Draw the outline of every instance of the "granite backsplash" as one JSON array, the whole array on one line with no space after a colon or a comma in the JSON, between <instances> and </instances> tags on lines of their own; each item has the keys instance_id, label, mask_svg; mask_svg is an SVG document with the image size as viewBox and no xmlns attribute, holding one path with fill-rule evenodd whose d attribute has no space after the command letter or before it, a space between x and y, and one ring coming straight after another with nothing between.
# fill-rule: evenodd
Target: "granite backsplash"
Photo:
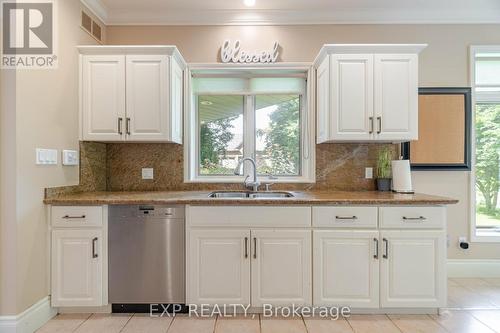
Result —
<instances>
[{"instance_id":1,"label":"granite backsplash","mask_svg":"<svg viewBox=\"0 0 500 333\"><path fill-rule=\"evenodd\" d=\"M80 173L80 185L50 190L52 194L88 191L154 191L236 189L241 189L241 184L193 183L183 183L183 145L164 143L107 143L81 142L80 147L81 168ZM397 153L397 145L389 144L380 144L336 143L316 145L316 184L275 184L272 189L305 190L375 190L375 180L364 178L365 167L375 167L378 151L385 146L391 147L395 157ZM154 168L154 180L141 180L141 168Z\"/></svg>"}]
</instances>

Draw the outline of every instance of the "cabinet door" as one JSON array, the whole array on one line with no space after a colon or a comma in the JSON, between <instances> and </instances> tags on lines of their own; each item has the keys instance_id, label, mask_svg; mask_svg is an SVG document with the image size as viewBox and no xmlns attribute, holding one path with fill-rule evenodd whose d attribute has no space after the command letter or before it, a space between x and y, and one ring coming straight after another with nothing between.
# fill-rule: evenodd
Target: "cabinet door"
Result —
<instances>
[{"instance_id":1,"label":"cabinet door","mask_svg":"<svg viewBox=\"0 0 500 333\"><path fill-rule=\"evenodd\" d=\"M51 263L52 279L51 283L52 295L51 299L53 307L62 306L100 306L104 305L103 295L104 291L103 270L103 260L106 255L103 244L103 233L101 229L85 230L72 229L66 230L61 229L52 231L52 258Z\"/></svg>"},{"instance_id":2,"label":"cabinet door","mask_svg":"<svg viewBox=\"0 0 500 333\"><path fill-rule=\"evenodd\" d=\"M191 229L189 235L187 254L187 303L196 304L250 304L250 232L246 230L235 230L221 229L217 230Z\"/></svg>"},{"instance_id":3,"label":"cabinet door","mask_svg":"<svg viewBox=\"0 0 500 333\"><path fill-rule=\"evenodd\" d=\"M389 141L414 140L418 139L418 56L415 54L377 54L375 57L375 90L374 96L375 106L375 138L379 140Z\"/></svg>"},{"instance_id":4,"label":"cabinet door","mask_svg":"<svg viewBox=\"0 0 500 333\"><path fill-rule=\"evenodd\" d=\"M373 54L341 54L331 56L331 63L332 73L331 82L332 86L331 95L331 134L330 136L332 140L368 140L372 138L373 128Z\"/></svg>"},{"instance_id":5,"label":"cabinet door","mask_svg":"<svg viewBox=\"0 0 500 333\"><path fill-rule=\"evenodd\" d=\"M312 305L311 266L311 231L307 230L252 230L252 306L259 307L264 304L283 305Z\"/></svg>"},{"instance_id":6,"label":"cabinet door","mask_svg":"<svg viewBox=\"0 0 500 333\"><path fill-rule=\"evenodd\" d=\"M317 98L317 143L322 143L330 140L329 133L330 135L330 105L329 101L330 97L330 56L327 56L318 68L316 73L317 77L317 86L316 90Z\"/></svg>"},{"instance_id":7,"label":"cabinet door","mask_svg":"<svg viewBox=\"0 0 500 333\"><path fill-rule=\"evenodd\" d=\"M315 306L327 305L332 306L347 306L361 308L379 308L379 270L378 231L342 231L318 230L313 232L313 242L314 246L313 255L314 280L313 287L313 301Z\"/></svg>"},{"instance_id":8,"label":"cabinet door","mask_svg":"<svg viewBox=\"0 0 500 333\"><path fill-rule=\"evenodd\" d=\"M127 82L126 86L127 98L127 139L133 141L167 141L169 138L169 109L168 94L169 90L168 83L168 57L164 55L127 55L126 59L127 67Z\"/></svg>"},{"instance_id":9,"label":"cabinet door","mask_svg":"<svg viewBox=\"0 0 500 333\"><path fill-rule=\"evenodd\" d=\"M446 305L446 275L445 271L446 263L445 231L419 231L413 230L411 231L380 231L382 257L381 262L381 294L381 307L388 308L411 307L441 307Z\"/></svg>"},{"instance_id":10,"label":"cabinet door","mask_svg":"<svg viewBox=\"0 0 500 333\"><path fill-rule=\"evenodd\" d=\"M82 57L81 72L81 106L82 140L113 141L118 141L124 139L125 127L125 57L121 55L104 55L94 56L86 55Z\"/></svg>"},{"instance_id":11,"label":"cabinet door","mask_svg":"<svg viewBox=\"0 0 500 333\"><path fill-rule=\"evenodd\" d=\"M183 100L183 82L184 84L183 76L184 74L182 69L176 61L172 59L171 62L171 80L170 85L171 89L170 94L170 140L176 143L182 144L183 109L184 105Z\"/></svg>"}]
</instances>

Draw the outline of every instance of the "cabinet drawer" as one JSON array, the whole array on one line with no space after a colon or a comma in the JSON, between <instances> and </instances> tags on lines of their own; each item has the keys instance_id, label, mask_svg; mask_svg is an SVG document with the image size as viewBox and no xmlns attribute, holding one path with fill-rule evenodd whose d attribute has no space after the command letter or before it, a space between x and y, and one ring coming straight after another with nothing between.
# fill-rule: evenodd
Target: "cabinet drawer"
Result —
<instances>
[{"instance_id":1,"label":"cabinet drawer","mask_svg":"<svg viewBox=\"0 0 500 333\"><path fill-rule=\"evenodd\" d=\"M187 222L189 226L233 226L256 227L311 227L311 207L291 206L274 206L270 207L254 206L188 206L186 212Z\"/></svg>"},{"instance_id":2,"label":"cabinet drawer","mask_svg":"<svg viewBox=\"0 0 500 333\"><path fill-rule=\"evenodd\" d=\"M377 207L367 207L347 206L345 207L313 207L312 213L313 219L313 226L316 227L351 228L377 228Z\"/></svg>"},{"instance_id":3,"label":"cabinet drawer","mask_svg":"<svg viewBox=\"0 0 500 333\"><path fill-rule=\"evenodd\" d=\"M83 227L87 226L98 227L102 226L103 218L103 210L102 206L52 206L51 211L51 218L53 227Z\"/></svg>"},{"instance_id":4,"label":"cabinet drawer","mask_svg":"<svg viewBox=\"0 0 500 333\"><path fill-rule=\"evenodd\" d=\"M380 207L379 210L380 228L412 228L416 229L421 228L445 228L446 214L445 207L431 207L413 206L411 207Z\"/></svg>"}]
</instances>

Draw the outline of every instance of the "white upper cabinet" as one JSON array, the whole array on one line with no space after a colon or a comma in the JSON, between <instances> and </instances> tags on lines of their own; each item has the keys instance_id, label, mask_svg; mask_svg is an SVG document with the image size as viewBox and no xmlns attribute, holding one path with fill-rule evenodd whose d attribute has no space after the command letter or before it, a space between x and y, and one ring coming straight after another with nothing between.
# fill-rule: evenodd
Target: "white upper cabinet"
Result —
<instances>
[{"instance_id":1,"label":"white upper cabinet","mask_svg":"<svg viewBox=\"0 0 500 333\"><path fill-rule=\"evenodd\" d=\"M183 78L186 65L177 49L172 46L83 46L79 48L81 56L81 109L81 139L91 141L126 141L169 142L182 143Z\"/></svg>"},{"instance_id":2,"label":"white upper cabinet","mask_svg":"<svg viewBox=\"0 0 500 333\"><path fill-rule=\"evenodd\" d=\"M85 140L117 141L122 139L123 135L125 118L126 105L125 96L125 56L121 55L89 55L84 58L81 69L81 115L82 137Z\"/></svg>"},{"instance_id":3,"label":"white upper cabinet","mask_svg":"<svg viewBox=\"0 0 500 333\"><path fill-rule=\"evenodd\" d=\"M427 46L425 44L403 45L380 44L346 45L325 45L315 61L317 81L316 93L317 97L317 142L351 141L405 141L418 139L418 53Z\"/></svg>"}]
</instances>

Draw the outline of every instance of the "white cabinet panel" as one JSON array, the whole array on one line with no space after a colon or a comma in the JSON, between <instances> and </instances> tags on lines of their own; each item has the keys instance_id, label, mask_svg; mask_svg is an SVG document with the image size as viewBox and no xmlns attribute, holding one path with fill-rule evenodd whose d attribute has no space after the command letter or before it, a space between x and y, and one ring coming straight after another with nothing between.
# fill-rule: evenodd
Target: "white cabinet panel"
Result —
<instances>
[{"instance_id":1,"label":"white cabinet panel","mask_svg":"<svg viewBox=\"0 0 500 333\"><path fill-rule=\"evenodd\" d=\"M421 231L413 230L411 231L380 231L382 257L381 262L381 307L387 308L410 307L416 308L421 307L440 307L445 306L446 298L446 264L445 231Z\"/></svg>"},{"instance_id":2,"label":"white cabinet panel","mask_svg":"<svg viewBox=\"0 0 500 333\"><path fill-rule=\"evenodd\" d=\"M373 129L373 54L341 54L341 55L331 55L331 65L332 71L331 82L332 86L331 97L332 105L331 109L332 123L332 128L330 136L332 140L368 140L372 137Z\"/></svg>"},{"instance_id":3,"label":"white cabinet panel","mask_svg":"<svg viewBox=\"0 0 500 333\"><path fill-rule=\"evenodd\" d=\"M183 112L183 86L184 80L183 78L184 74L182 69L176 61L171 61L170 63L171 67L170 72L171 70L170 93L170 140L177 143L182 144Z\"/></svg>"},{"instance_id":4,"label":"white cabinet panel","mask_svg":"<svg viewBox=\"0 0 500 333\"><path fill-rule=\"evenodd\" d=\"M121 55L98 55L94 56L86 55L82 57L81 99L82 140L118 141L124 139L125 127L125 56Z\"/></svg>"},{"instance_id":5,"label":"white cabinet panel","mask_svg":"<svg viewBox=\"0 0 500 333\"><path fill-rule=\"evenodd\" d=\"M321 206L321 207L312 207L312 222L314 227L350 228L376 228L377 226L378 207L344 206Z\"/></svg>"},{"instance_id":6,"label":"white cabinet panel","mask_svg":"<svg viewBox=\"0 0 500 333\"><path fill-rule=\"evenodd\" d=\"M375 91L374 95L375 107L374 111L376 119L376 138L382 140L414 140L418 139L418 57L414 54L375 54Z\"/></svg>"},{"instance_id":7,"label":"white cabinet panel","mask_svg":"<svg viewBox=\"0 0 500 333\"><path fill-rule=\"evenodd\" d=\"M219 230L195 229L189 231L189 236L187 254L187 303L198 304L250 304L250 230L231 230L227 229Z\"/></svg>"},{"instance_id":8,"label":"white cabinet panel","mask_svg":"<svg viewBox=\"0 0 500 333\"><path fill-rule=\"evenodd\" d=\"M314 230L313 235L314 250L313 255L314 278L313 287L313 301L315 306L325 305L336 306L348 306L362 308L379 308L379 270L378 231L350 231Z\"/></svg>"},{"instance_id":9,"label":"white cabinet panel","mask_svg":"<svg viewBox=\"0 0 500 333\"><path fill-rule=\"evenodd\" d=\"M427 207L419 206L409 206L405 207L379 207L380 228L403 229L441 229L445 228L446 220L446 208L437 206L432 207L426 206Z\"/></svg>"},{"instance_id":10,"label":"white cabinet panel","mask_svg":"<svg viewBox=\"0 0 500 333\"><path fill-rule=\"evenodd\" d=\"M103 300L104 288L105 284L103 280L103 261L108 262L104 259L107 255L103 242L103 231L98 229L90 230L61 229L52 231L52 258L51 262L52 278L52 295L51 299L53 307L62 306L100 306L105 305Z\"/></svg>"},{"instance_id":11,"label":"white cabinet panel","mask_svg":"<svg viewBox=\"0 0 500 333\"><path fill-rule=\"evenodd\" d=\"M318 68L316 73L317 77L317 88L316 86L317 96L317 143L325 142L330 140L330 68L330 56L327 56Z\"/></svg>"},{"instance_id":12,"label":"white cabinet panel","mask_svg":"<svg viewBox=\"0 0 500 333\"><path fill-rule=\"evenodd\" d=\"M252 230L252 306L259 307L264 304L283 305L312 305L311 264L311 231L307 230Z\"/></svg>"},{"instance_id":13,"label":"white cabinet panel","mask_svg":"<svg viewBox=\"0 0 500 333\"><path fill-rule=\"evenodd\" d=\"M126 57L127 75L126 94L127 98L127 129L128 139L135 141L144 141L167 140L169 133L169 123L168 114L169 110L168 97L168 57L163 55L129 55Z\"/></svg>"},{"instance_id":14,"label":"white cabinet panel","mask_svg":"<svg viewBox=\"0 0 500 333\"><path fill-rule=\"evenodd\" d=\"M101 227L103 224L103 206L51 206L51 217L52 227Z\"/></svg>"}]
</instances>

